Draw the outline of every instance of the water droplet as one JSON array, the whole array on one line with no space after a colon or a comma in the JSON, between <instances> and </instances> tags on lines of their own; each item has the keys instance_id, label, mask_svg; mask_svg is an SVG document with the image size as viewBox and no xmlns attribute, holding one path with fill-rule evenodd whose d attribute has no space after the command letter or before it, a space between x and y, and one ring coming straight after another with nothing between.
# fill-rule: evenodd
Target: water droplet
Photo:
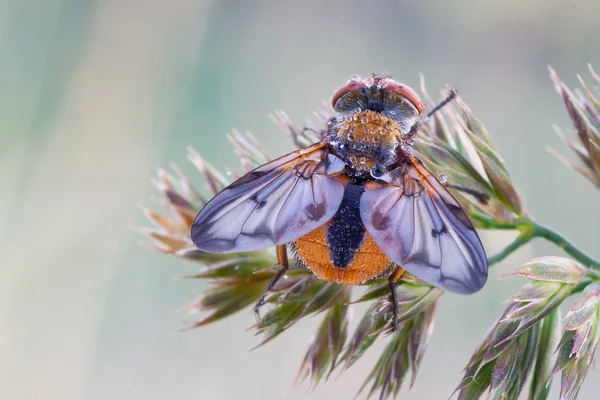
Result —
<instances>
[{"instance_id":1,"label":"water droplet","mask_svg":"<svg viewBox=\"0 0 600 400\"><path fill-rule=\"evenodd\" d=\"M347 136L348 140L353 141L355 140L355 136L354 132L350 131L352 132L349 132Z\"/></svg>"},{"instance_id":2,"label":"water droplet","mask_svg":"<svg viewBox=\"0 0 600 400\"><path fill-rule=\"evenodd\" d=\"M356 164L356 156L350 156L349 158L350 162L354 164L355 162Z\"/></svg>"},{"instance_id":3,"label":"water droplet","mask_svg":"<svg viewBox=\"0 0 600 400\"><path fill-rule=\"evenodd\" d=\"M441 184L445 185L448 181L448 176L445 174L441 173L438 175L438 179Z\"/></svg>"},{"instance_id":4,"label":"water droplet","mask_svg":"<svg viewBox=\"0 0 600 400\"><path fill-rule=\"evenodd\" d=\"M351 115L347 115L345 118L345 121L350 122L352 122L353 119Z\"/></svg>"},{"instance_id":5,"label":"water droplet","mask_svg":"<svg viewBox=\"0 0 600 400\"><path fill-rule=\"evenodd\" d=\"M360 75L356 74L353 74L349 77L348 82L348 83L361 81L361 79Z\"/></svg>"},{"instance_id":6,"label":"water droplet","mask_svg":"<svg viewBox=\"0 0 600 400\"><path fill-rule=\"evenodd\" d=\"M358 119L358 115L354 114L356 115L353 115L352 119L355 121L359 120Z\"/></svg>"},{"instance_id":7,"label":"water droplet","mask_svg":"<svg viewBox=\"0 0 600 400\"><path fill-rule=\"evenodd\" d=\"M364 117L361 118L361 123L363 124L367 124L368 122L368 118Z\"/></svg>"},{"instance_id":8,"label":"water droplet","mask_svg":"<svg viewBox=\"0 0 600 400\"><path fill-rule=\"evenodd\" d=\"M367 159L363 156L362 158L361 156L359 160L360 164L365 164L366 160Z\"/></svg>"},{"instance_id":9,"label":"water droplet","mask_svg":"<svg viewBox=\"0 0 600 400\"><path fill-rule=\"evenodd\" d=\"M328 143L333 145L337 144L338 141L336 136L334 135L330 135L326 137L325 136L325 141Z\"/></svg>"},{"instance_id":10,"label":"water droplet","mask_svg":"<svg viewBox=\"0 0 600 400\"><path fill-rule=\"evenodd\" d=\"M365 115L369 115L371 111L372 110L366 109L368 110L365 110L364 114L365 112Z\"/></svg>"},{"instance_id":11,"label":"water droplet","mask_svg":"<svg viewBox=\"0 0 600 400\"><path fill-rule=\"evenodd\" d=\"M387 86L387 80L385 79L380 79L378 82L378 88L383 88L386 84Z\"/></svg>"},{"instance_id":12,"label":"water droplet","mask_svg":"<svg viewBox=\"0 0 600 400\"><path fill-rule=\"evenodd\" d=\"M378 164L376 164L371 170L370 172L371 174L374 178L378 178L384 175L385 173L385 169L382 165Z\"/></svg>"}]
</instances>

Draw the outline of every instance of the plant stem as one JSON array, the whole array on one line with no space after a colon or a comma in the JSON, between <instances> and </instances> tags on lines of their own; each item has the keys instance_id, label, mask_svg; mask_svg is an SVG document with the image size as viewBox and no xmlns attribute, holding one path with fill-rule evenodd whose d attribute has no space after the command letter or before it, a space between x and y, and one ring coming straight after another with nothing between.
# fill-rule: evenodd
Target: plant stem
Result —
<instances>
[{"instance_id":1,"label":"plant stem","mask_svg":"<svg viewBox=\"0 0 600 400\"><path fill-rule=\"evenodd\" d=\"M482 228L487 229L511 230L516 229L519 224L524 222L523 221L505 222L498 221L487 215L479 212L474 212L471 216L473 219L478 221L482 226Z\"/></svg>"},{"instance_id":2,"label":"plant stem","mask_svg":"<svg viewBox=\"0 0 600 400\"><path fill-rule=\"evenodd\" d=\"M488 259L488 264L492 265L501 261L513 252L527 243L532 239L538 237L543 238L553 243L585 266L593 269L600 270L600 261L596 260L578 248L566 238L551 228L530 219L520 219L513 222L501 222L481 213L475 213L472 217L479 222L486 229L511 230L518 230L520 233L516 239L503 250Z\"/></svg>"},{"instance_id":3,"label":"plant stem","mask_svg":"<svg viewBox=\"0 0 600 400\"><path fill-rule=\"evenodd\" d=\"M590 279L584 279L574 288L573 289L570 294L572 295L575 294L582 292L587 286L594 282L594 280Z\"/></svg>"},{"instance_id":4,"label":"plant stem","mask_svg":"<svg viewBox=\"0 0 600 400\"><path fill-rule=\"evenodd\" d=\"M490 266L500 262L513 252L530 241L532 236L520 233L514 241L501 251L494 255L488 258L488 265Z\"/></svg>"},{"instance_id":5,"label":"plant stem","mask_svg":"<svg viewBox=\"0 0 600 400\"><path fill-rule=\"evenodd\" d=\"M550 228L536 222L532 221L531 222L533 229L533 237L541 237L553 243L562 249L568 254L585 266L595 269L600 269L600 262L594 259L579 249L565 237Z\"/></svg>"},{"instance_id":6,"label":"plant stem","mask_svg":"<svg viewBox=\"0 0 600 400\"><path fill-rule=\"evenodd\" d=\"M552 382L552 374L554 359L554 351L560 339L561 325L560 307L555 307L541 322L542 326L538 342L536 360L531 382L529 400L546 400L550 391L550 387Z\"/></svg>"}]
</instances>

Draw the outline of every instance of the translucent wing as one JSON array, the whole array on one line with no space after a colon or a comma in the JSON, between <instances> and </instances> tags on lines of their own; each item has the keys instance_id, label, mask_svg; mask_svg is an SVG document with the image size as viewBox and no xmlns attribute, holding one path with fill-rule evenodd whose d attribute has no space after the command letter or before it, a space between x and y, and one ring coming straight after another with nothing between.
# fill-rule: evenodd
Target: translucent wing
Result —
<instances>
[{"instance_id":1,"label":"translucent wing","mask_svg":"<svg viewBox=\"0 0 600 400\"><path fill-rule=\"evenodd\" d=\"M486 256L480 240L465 212L454 198L416 158L412 157L408 163L393 170L381 178L389 184L365 192L361 198L360 211L364 225L384 253L393 261L414 275L427 282L452 292L468 294L478 291L486 282L488 269Z\"/></svg>"},{"instance_id":2,"label":"translucent wing","mask_svg":"<svg viewBox=\"0 0 600 400\"><path fill-rule=\"evenodd\" d=\"M345 166L342 160L328 153L324 141L307 148L291 153L255 169L236 181L219 193L200 211L193 224L191 234L193 241L200 250L216 253L223 253L253 251L290 242L314 230L333 217L343 199L344 185L331 176L342 171Z\"/></svg>"}]
</instances>

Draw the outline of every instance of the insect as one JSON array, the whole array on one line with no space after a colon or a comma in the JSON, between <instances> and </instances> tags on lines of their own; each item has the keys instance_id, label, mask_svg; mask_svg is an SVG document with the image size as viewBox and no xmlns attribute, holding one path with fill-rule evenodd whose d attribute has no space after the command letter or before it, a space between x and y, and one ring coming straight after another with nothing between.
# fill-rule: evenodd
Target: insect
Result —
<instances>
[{"instance_id":1,"label":"insect","mask_svg":"<svg viewBox=\"0 0 600 400\"><path fill-rule=\"evenodd\" d=\"M422 115L424 106L414 90L386 76L374 74L364 79L354 75L331 99L336 114L321 133L322 140L310 146L293 152L261 166L241 177L219 193L200 211L192 226L191 237L200 250L213 253L249 252L276 246L280 269L267 286L255 309L262 305L266 294L285 273L289 266L287 251L288 245L294 249L299 261L320 279L352 285L359 284L387 274L393 302L393 328L397 320L397 304L396 283L406 271L426 282L452 292L470 294L480 290L486 281L488 265L482 244L468 217L457 201L412 153L412 140L422 122L454 97L455 92L426 115Z\"/></svg>"}]
</instances>

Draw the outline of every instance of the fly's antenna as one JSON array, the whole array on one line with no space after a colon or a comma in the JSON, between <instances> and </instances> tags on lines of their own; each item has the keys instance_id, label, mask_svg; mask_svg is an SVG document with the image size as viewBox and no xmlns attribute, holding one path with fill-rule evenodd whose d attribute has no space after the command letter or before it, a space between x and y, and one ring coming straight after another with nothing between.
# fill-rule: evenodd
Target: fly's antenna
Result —
<instances>
[{"instance_id":1,"label":"fly's antenna","mask_svg":"<svg viewBox=\"0 0 600 400\"><path fill-rule=\"evenodd\" d=\"M438 104L428 113L424 116L420 118L412 127L408 135L412 136L416 134L421 125L427 121L431 117L442 108L450 102L457 97L458 93L455 89L450 89L450 92L447 97Z\"/></svg>"}]
</instances>

